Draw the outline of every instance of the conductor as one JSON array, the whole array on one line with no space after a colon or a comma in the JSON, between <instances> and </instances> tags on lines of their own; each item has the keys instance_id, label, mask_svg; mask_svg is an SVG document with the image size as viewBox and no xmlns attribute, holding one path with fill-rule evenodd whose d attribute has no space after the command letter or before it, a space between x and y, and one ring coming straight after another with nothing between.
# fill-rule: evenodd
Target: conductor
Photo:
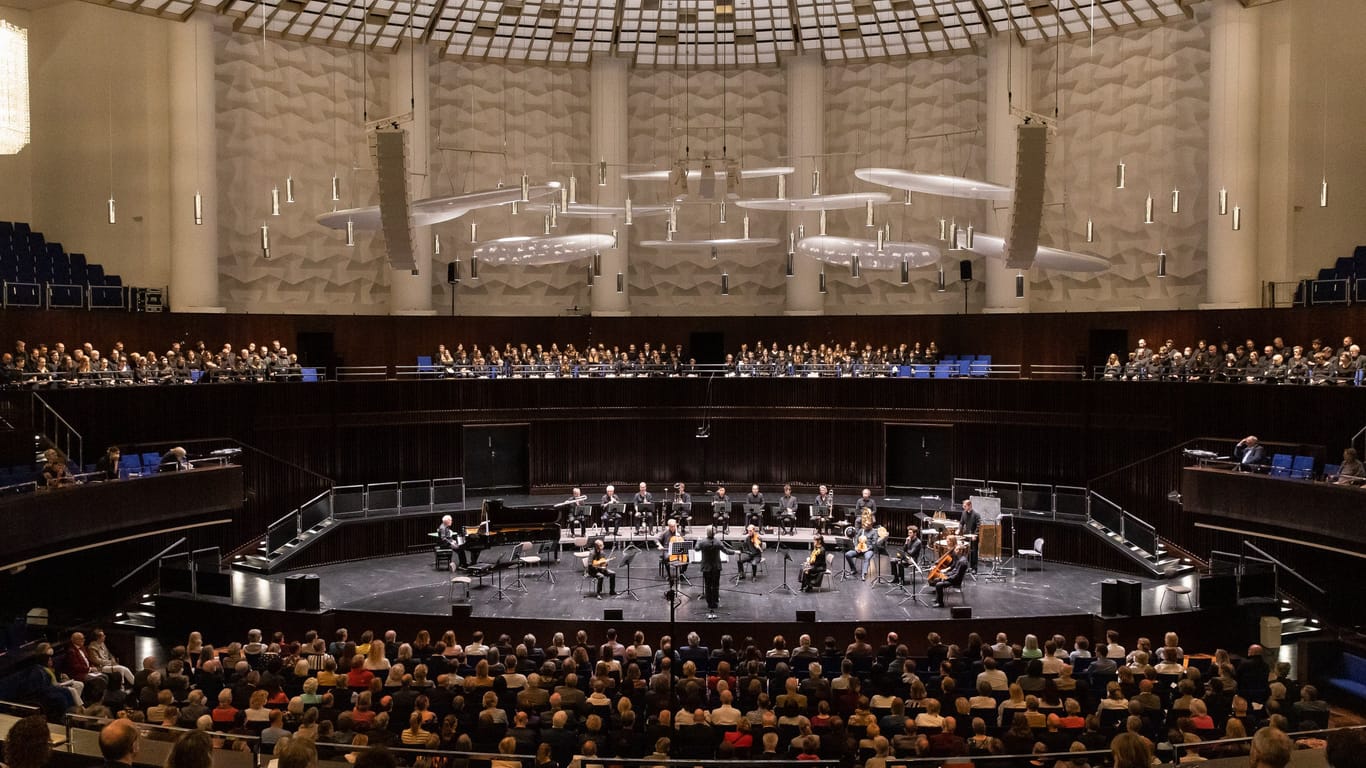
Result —
<instances>
[{"instance_id":1,"label":"conductor","mask_svg":"<svg viewBox=\"0 0 1366 768\"><path fill-rule=\"evenodd\" d=\"M705 596L708 607L708 618L715 618L715 612L719 603L719 586L722 569L722 553L735 554L735 550L723 540L717 540L715 526L709 526L706 532L706 537L699 545L701 564L705 586Z\"/></svg>"}]
</instances>

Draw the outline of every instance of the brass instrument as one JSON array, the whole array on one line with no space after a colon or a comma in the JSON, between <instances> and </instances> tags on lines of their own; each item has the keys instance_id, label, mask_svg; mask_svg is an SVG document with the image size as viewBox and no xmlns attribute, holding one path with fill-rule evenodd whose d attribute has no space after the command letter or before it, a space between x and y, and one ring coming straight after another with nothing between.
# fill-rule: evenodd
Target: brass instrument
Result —
<instances>
[{"instance_id":1,"label":"brass instrument","mask_svg":"<svg viewBox=\"0 0 1366 768\"><path fill-rule=\"evenodd\" d=\"M874 516L872 510L866 507L861 511L860 525L864 527L871 527L874 521Z\"/></svg>"}]
</instances>

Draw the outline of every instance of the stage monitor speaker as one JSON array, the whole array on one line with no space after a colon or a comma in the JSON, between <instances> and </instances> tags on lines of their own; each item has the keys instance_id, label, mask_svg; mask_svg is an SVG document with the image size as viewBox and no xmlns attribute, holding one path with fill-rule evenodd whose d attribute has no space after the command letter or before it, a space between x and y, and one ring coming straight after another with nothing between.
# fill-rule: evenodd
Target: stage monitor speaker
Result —
<instances>
[{"instance_id":1,"label":"stage monitor speaker","mask_svg":"<svg viewBox=\"0 0 1366 768\"><path fill-rule=\"evenodd\" d=\"M451 606L451 614L452 618L461 619L470 619L472 612L472 604L468 602L454 603Z\"/></svg>"},{"instance_id":2,"label":"stage monitor speaker","mask_svg":"<svg viewBox=\"0 0 1366 768\"><path fill-rule=\"evenodd\" d=\"M1024 270L1032 266L1037 252L1045 194L1045 178L1048 131L1046 126L1027 122L1017 127L1017 159L1013 200L1011 206L1011 225L1005 245L1006 260L1008 268Z\"/></svg>"},{"instance_id":3,"label":"stage monitor speaker","mask_svg":"<svg viewBox=\"0 0 1366 768\"><path fill-rule=\"evenodd\" d=\"M1198 591L1200 607L1204 609L1231 608L1236 605L1238 596L1236 576L1232 574L1209 574L1200 576Z\"/></svg>"},{"instance_id":4,"label":"stage monitor speaker","mask_svg":"<svg viewBox=\"0 0 1366 768\"><path fill-rule=\"evenodd\" d=\"M381 222L391 269L409 271L416 268L409 196L407 160L408 150L407 132L402 130L377 130L371 133L379 196Z\"/></svg>"},{"instance_id":5,"label":"stage monitor speaker","mask_svg":"<svg viewBox=\"0 0 1366 768\"><path fill-rule=\"evenodd\" d=\"M296 574L285 578L285 607L287 611L307 611L316 612L320 610L320 580L317 574Z\"/></svg>"},{"instance_id":6,"label":"stage monitor speaker","mask_svg":"<svg viewBox=\"0 0 1366 768\"><path fill-rule=\"evenodd\" d=\"M1106 579L1101 582L1101 614L1107 616L1119 616L1138 617L1142 616L1141 590L1141 583L1130 579Z\"/></svg>"},{"instance_id":7,"label":"stage monitor speaker","mask_svg":"<svg viewBox=\"0 0 1366 768\"><path fill-rule=\"evenodd\" d=\"M623 609L604 609L603 616L603 621L622 621L624 617L623 616Z\"/></svg>"},{"instance_id":8,"label":"stage monitor speaker","mask_svg":"<svg viewBox=\"0 0 1366 768\"><path fill-rule=\"evenodd\" d=\"M799 623L815 624L816 620L815 610L798 610L795 612L796 622Z\"/></svg>"},{"instance_id":9,"label":"stage monitor speaker","mask_svg":"<svg viewBox=\"0 0 1366 768\"><path fill-rule=\"evenodd\" d=\"M952 619L968 619L972 618L972 608L969 606L952 606L950 609Z\"/></svg>"},{"instance_id":10,"label":"stage monitor speaker","mask_svg":"<svg viewBox=\"0 0 1366 768\"><path fill-rule=\"evenodd\" d=\"M973 280L973 269L971 259L964 259L960 261L960 280L964 282L969 282Z\"/></svg>"}]
</instances>

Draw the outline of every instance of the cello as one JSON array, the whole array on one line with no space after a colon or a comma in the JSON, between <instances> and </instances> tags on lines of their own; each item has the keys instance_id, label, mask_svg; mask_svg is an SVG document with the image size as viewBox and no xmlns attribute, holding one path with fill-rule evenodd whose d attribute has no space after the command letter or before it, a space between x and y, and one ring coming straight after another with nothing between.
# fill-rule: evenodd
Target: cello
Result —
<instances>
[{"instance_id":1,"label":"cello","mask_svg":"<svg viewBox=\"0 0 1366 768\"><path fill-rule=\"evenodd\" d=\"M944 569L952 563L955 552L951 549L938 559L930 570L927 576L927 581L932 581L938 578L945 578L945 574Z\"/></svg>"}]
</instances>

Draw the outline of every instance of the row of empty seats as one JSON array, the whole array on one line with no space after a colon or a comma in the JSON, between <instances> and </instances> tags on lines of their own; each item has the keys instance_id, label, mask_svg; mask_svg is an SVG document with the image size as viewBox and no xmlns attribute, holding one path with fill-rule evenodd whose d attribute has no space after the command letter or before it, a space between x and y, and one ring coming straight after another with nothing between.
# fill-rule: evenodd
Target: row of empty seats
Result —
<instances>
[{"instance_id":1,"label":"row of empty seats","mask_svg":"<svg viewBox=\"0 0 1366 768\"><path fill-rule=\"evenodd\" d=\"M1347 303L1351 301L1359 301L1366 297L1362 295L1366 288L1366 245L1359 245L1354 249L1352 257L1338 257L1332 267L1321 268L1315 279L1303 281L1297 286L1294 298L1295 306L1319 304Z\"/></svg>"},{"instance_id":2,"label":"row of empty seats","mask_svg":"<svg viewBox=\"0 0 1366 768\"><path fill-rule=\"evenodd\" d=\"M120 276L106 274L102 265L88 262L84 253L66 253L61 243L47 242L42 233L33 231L27 223L0 221L0 281L3 285L3 303L4 307L53 308L125 308L127 295Z\"/></svg>"}]
</instances>

